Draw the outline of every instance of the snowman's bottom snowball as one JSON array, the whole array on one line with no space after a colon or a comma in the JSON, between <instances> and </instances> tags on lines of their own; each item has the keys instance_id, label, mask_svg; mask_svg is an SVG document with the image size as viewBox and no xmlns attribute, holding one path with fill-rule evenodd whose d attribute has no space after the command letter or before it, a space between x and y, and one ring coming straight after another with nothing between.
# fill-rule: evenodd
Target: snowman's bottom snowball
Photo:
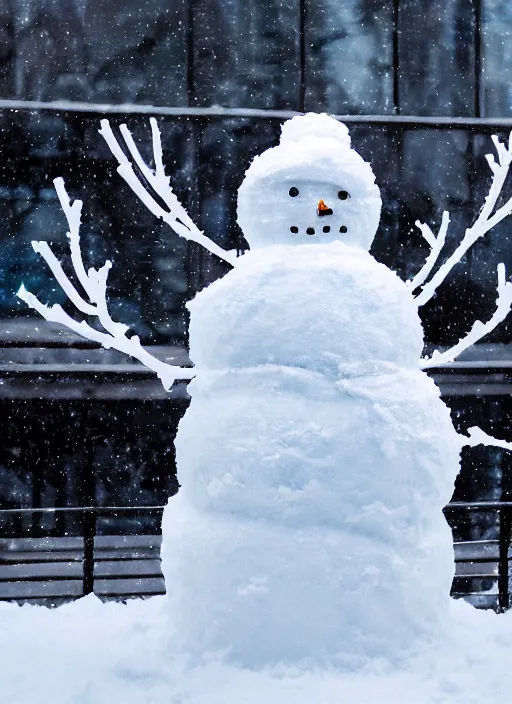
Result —
<instances>
[{"instance_id":1,"label":"snowman's bottom snowball","mask_svg":"<svg viewBox=\"0 0 512 704\"><path fill-rule=\"evenodd\" d=\"M255 669L279 663L330 666L348 670L358 669L370 658L381 658L398 664L440 634L446 622L449 600L446 567L452 561L449 529L405 552L354 533L317 527L299 530L265 521L243 520L214 514L200 515L189 503L187 497L177 495L166 508L164 519L164 571L169 598L170 644L200 658L209 653L225 654L230 662Z\"/></svg>"},{"instance_id":2,"label":"snowman's bottom snowball","mask_svg":"<svg viewBox=\"0 0 512 704\"><path fill-rule=\"evenodd\" d=\"M367 658L384 657L396 663L436 636L445 621L453 572L452 537L441 510L449 500L458 466L459 442L435 384L424 373L399 371L383 375L336 381L310 371L277 366L220 373L202 372L191 385L192 404L179 425L176 446L181 491L166 510L164 522L164 566L171 616L181 647L192 652L227 651L232 662L255 668L276 662L326 664L355 669Z\"/></svg>"}]
</instances>

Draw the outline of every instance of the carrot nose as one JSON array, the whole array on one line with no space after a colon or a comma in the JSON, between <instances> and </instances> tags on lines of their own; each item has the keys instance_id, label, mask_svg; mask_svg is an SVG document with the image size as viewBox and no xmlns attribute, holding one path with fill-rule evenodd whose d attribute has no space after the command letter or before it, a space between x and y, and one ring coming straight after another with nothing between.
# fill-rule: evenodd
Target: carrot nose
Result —
<instances>
[{"instance_id":1,"label":"carrot nose","mask_svg":"<svg viewBox=\"0 0 512 704\"><path fill-rule=\"evenodd\" d=\"M332 215L333 213L332 209L328 207L325 203L323 199L321 199L318 204L317 208L317 212L318 216Z\"/></svg>"}]
</instances>

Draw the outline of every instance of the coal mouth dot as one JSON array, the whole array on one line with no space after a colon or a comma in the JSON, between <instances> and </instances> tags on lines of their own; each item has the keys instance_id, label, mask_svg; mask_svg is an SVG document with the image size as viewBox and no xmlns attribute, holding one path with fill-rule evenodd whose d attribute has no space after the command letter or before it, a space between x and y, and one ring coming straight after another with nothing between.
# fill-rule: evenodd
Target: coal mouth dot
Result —
<instances>
[{"instance_id":1,"label":"coal mouth dot","mask_svg":"<svg viewBox=\"0 0 512 704\"><path fill-rule=\"evenodd\" d=\"M314 235L315 233L315 229L311 227L308 227L306 231L307 234L310 235Z\"/></svg>"},{"instance_id":2,"label":"coal mouth dot","mask_svg":"<svg viewBox=\"0 0 512 704\"><path fill-rule=\"evenodd\" d=\"M346 233L347 231L347 227L344 225L342 225L339 230L340 233Z\"/></svg>"},{"instance_id":3,"label":"coal mouth dot","mask_svg":"<svg viewBox=\"0 0 512 704\"><path fill-rule=\"evenodd\" d=\"M322 230L325 234L326 233L330 232L330 226L324 226Z\"/></svg>"},{"instance_id":4,"label":"coal mouth dot","mask_svg":"<svg viewBox=\"0 0 512 704\"><path fill-rule=\"evenodd\" d=\"M298 233L299 230L298 227L294 226L291 226L290 229L290 231L294 234Z\"/></svg>"}]
</instances>

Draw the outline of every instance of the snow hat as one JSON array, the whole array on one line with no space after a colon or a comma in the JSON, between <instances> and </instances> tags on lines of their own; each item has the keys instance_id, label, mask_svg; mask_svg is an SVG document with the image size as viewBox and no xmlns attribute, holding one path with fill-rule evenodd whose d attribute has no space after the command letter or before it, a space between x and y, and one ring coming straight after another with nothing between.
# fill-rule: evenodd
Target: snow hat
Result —
<instances>
[{"instance_id":1,"label":"snow hat","mask_svg":"<svg viewBox=\"0 0 512 704\"><path fill-rule=\"evenodd\" d=\"M280 145L267 150L255 158L248 170L238 192L238 222L252 249L275 244L300 244L327 243L337 240L368 250L374 238L380 217L381 199L372 169L352 147L347 126L326 114L309 113L293 118L283 124Z\"/></svg>"}]
</instances>

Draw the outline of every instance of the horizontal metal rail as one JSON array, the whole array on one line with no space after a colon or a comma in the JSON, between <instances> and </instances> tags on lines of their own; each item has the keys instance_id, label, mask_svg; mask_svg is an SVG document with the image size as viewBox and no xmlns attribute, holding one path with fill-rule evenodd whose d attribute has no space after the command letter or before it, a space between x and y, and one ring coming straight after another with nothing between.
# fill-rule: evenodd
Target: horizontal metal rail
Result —
<instances>
[{"instance_id":1,"label":"horizontal metal rail","mask_svg":"<svg viewBox=\"0 0 512 704\"><path fill-rule=\"evenodd\" d=\"M458 509L481 510L500 510L501 508L510 509L512 508L512 501L486 501L464 502L459 502L455 501L446 505L445 509Z\"/></svg>"},{"instance_id":2,"label":"horizontal metal rail","mask_svg":"<svg viewBox=\"0 0 512 704\"><path fill-rule=\"evenodd\" d=\"M156 374L140 363L104 363L92 362L88 363L71 361L69 362L28 363L18 362L0 363L0 374L25 374L30 375L46 373L113 374L132 374L138 376L142 375L152 377ZM452 362L430 367L428 373L456 372L460 371L480 373L484 371L512 371L512 360L497 360L488 362ZM190 364L173 364L178 368L190 368L191 379L195 374L195 368ZM90 348L101 349L99 345L92 344ZM64 345L61 347L76 347L72 345ZM23 345L11 345L18 348ZM40 347L34 344L29 347ZM5 346L0 344L0 349Z\"/></svg>"},{"instance_id":3,"label":"horizontal metal rail","mask_svg":"<svg viewBox=\"0 0 512 704\"><path fill-rule=\"evenodd\" d=\"M0 100L0 110L24 111L38 111L126 115L149 115L189 119L221 119L242 118L286 120L303 113L298 111L284 110L215 107L195 108L183 106L170 107L133 104L108 104L65 101L44 102L40 101ZM353 124L367 124L408 128L445 129L512 129L512 117L495 117L489 118L400 115L352 115L333 115L336 119Z\"/></svg>"},{"instance_id":4,"label":"horizontal metal rail","mask_svg":"<svg viewBox=\"0 0 512 704\"><path fill-rule=\"evenodd\" d=\"M75 371L81 372L125 374L129 373L155 376L153 372L139 362L124 362L114 363L92 362L51 362L46 363L18 362L0 362L0 373L17 373L71 372ZM443 363L436 366L429 367L428 372L456 372L461 370L478 373L489 370L496 371L512 371L512 359L494 360L456 361ZM84 344L77 344L73 342L49 344L33 340L31 341L9 341L8 343L0 342L0 350L5 348L56 349L68 349L79 348L101 350L101 344L83 340ZM168 361L169 365L190 369L192 375L196 374L191 360L185 359L174 362ZM147 350L153 351L153 346L146 345ZM161 346L157 348L159 352L165 347ZM160 354L158 356L163 360L164 355Z\"/></svg>"},{"instance_id":5,"label":"horizontal metal rail","mask_svg":"<svg viewBox=\"0 0 512 704\"><path fill-rule=\"evenodd\" d=\"M0 363L0 374L22 374L31 375L44 373L61 374L69 373L76 374L90 374L94 375L99 373L111 375L116 374L156 377L155 373L141 364L132 364L128 363L110 364L86 363L75 362L65 363L53 363L20 363L4 364ZM190 380L195 374L194 368L177 365L169 365L176 366L176 369L190 369Z\"/></svg>"},{"instance_id":6,"label":"horizontal metal rail","mask_svg":"<svg viewBox=\"0 0 512 704\"><path fill-rule=\"evenodd\" d=\"M188 402L187 383L196 375L196 370L184 361L177 368L188 368L190 372L189 380L179 380L166 392L154 373L138 363L104 363L98 362L52 361L51 354L47 363L14 362L0 362L0 399L26 400L30 399L79 400L136 399L145 400L166 399L181 403ZM430 369L428 373L438 385L443 397L464 396L509 396L512 390L512 362L496 361L491 363L469 362L456 362Z\"/></svg>"},{"instance_id":7,"label":"horizontal metal rail","mask_svg":"<svg viewBox=\"0 0 512 704\"><path fill-rule=\"evenodd\" d=\"M42 513L73 512L85 512L98 514L115 512L118 513L143 512L148 511L162 510L166 507L163 505L158 505L154 506L129 506L115 507L111 506L103 507L88 506L80 507L49 507L27 508L4 509L0 509L0 515L5 514Z\"/></svg>"}]
</instances>

